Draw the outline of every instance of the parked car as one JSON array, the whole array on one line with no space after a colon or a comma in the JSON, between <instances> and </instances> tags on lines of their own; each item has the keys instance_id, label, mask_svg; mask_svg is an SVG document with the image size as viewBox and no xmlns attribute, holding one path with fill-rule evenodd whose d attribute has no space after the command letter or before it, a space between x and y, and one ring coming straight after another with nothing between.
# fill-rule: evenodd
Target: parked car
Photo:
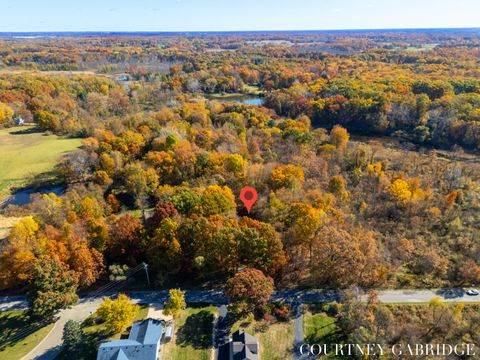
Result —
<instances>
[{"instance_id":1,"label":"parked car","mask_svg":"<svg viewBox=\"0 0 480 360\"><path fill-rule=\"evenodd\" d=\"M480 291L475 289L469 289L471 290L467 290L466 293L467 295L472 296L476 296L480 294Z\"/></svg>"}]
</instances>

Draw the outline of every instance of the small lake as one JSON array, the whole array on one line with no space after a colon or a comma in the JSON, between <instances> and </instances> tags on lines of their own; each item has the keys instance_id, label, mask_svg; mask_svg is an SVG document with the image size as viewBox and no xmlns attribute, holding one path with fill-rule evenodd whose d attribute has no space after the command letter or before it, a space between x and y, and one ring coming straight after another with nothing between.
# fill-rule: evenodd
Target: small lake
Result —
<instances>
[{"instance_id":1,"label":"small lake","mask_svg":"<svg viewBox=\"0 0 480 360\"><path fill-rule=\"evenodd\" d=\"M16 192L11 195L4 203L0 203L0 207L5 207L9 205L21 206L29 204L31 201L31 195L36 193L45 194L53 193L57 195L63 194L66 188L65 185L52 185L48 186L34 188L27 188Z\"/></svg>"}]
</instances>

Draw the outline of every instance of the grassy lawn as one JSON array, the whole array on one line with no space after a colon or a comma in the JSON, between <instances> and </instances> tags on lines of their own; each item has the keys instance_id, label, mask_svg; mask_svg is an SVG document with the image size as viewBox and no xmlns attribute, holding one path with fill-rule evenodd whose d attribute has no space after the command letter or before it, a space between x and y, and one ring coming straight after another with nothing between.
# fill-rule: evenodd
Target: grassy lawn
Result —
<instances>
[{"instance_id":1,"label":"grassy lawn","mask_svg":"<svg viewBox=\"0 0 480 360\"><path fill-rule=\"evenodd\" d=\"M258 86L244 85L244 92L245 92L249 94L253 94L258 95L262 93Z\"/></svg>"},{"instance_id":2,"label":"grassy lawn","mask_svg":"<svg viewBox=\"0 0 480 360\"><path fill-rule=\"evenodd\" d=\"M97 314L93 314L82 323L82 328L85 334L88 344L87 348L76 354L75 360L95 360L97 355L97 349L100 342L111 340L117 340L123 337L124 338L128 337L129 329L123 333L111 335L107 333L106 329L103 323L96 323ZM149 307L148 305L140 305L140 310L133 321L135 322L147 318ZM72 360L71 354L64 351L56 358L59 360Z\"/></svg>"},{"instance_id":3,"label":"grassy lawn","mask_svg":"<svg viewBox=\"0 0 480 360\"><path fill-rule=\"evenodd\" d=\"M54 324L52 323L38 330L24 338L12 344L8 345L4 348L0 349L0 359L5 360L15 360L20 359L33 349L50 331L53 328ZM11 337L32 326L32 323L27 315L27 310L18 310L16 311L8 311L0 312L0 342L1 342Z\"/></svg>"},{"instance_id":4,"label":"grassy lawn","mask_svg":"<svg viewBox=\"0 0 480 360\"><path fill-rule=\"evenodd\" d=\"M81 139L66 139L53 135L37 132L31 127L14 127L16 128L4 129L0 129L0 200L8 195L8 189L13 186L21 186L27 184L28 179L40 174L47 173L52 170L62 155L72 151L81 146Z\"/></svg>"},{"instance_id":5,"label":"grassy lawn","mask_svg":"<svg viewBox=\"0 0 480 360\"><path fill-rule=\"evenodd\" d=\"M209 94L209 97L216 100L222 100L226 99L227 100L233 98L240 98L245 96L245 94L241 93L216 93L212 94Z\"/></svg>"},{"instance_id":6,"label":"grassy lawn","mask_svg":"<svg viewBox=\"0 0 480 360\"><path fill-rule=\"evenodd\" d=\"M335 318L329 315L323 311L323 307L329 305L317 305L309 306L307 312L304 314L303 327L305 343L316 344L341 344L342 342L339 330L335 322ZM325 358L335 358L333 353Z\"/></svg>"},{"instance_id":7,"label":"grassy lawn","mask_svg":"<svg viewBox=\"0 0 480 360\"><path fill-rule=\"evenodd\" d=\"M278 322L273 324L269 324L262 320L257 321L252 318L238 320L231 328L232 333L241 328L258 339L260 350L259 358L263 360L279 360L288 359L292 357L294 338L294 321L284 322Z\"/></svg>"},{"instance_id":8,"label":"grassy lawn","mask_svg":"<svg viewBox=\"0 0 480 360\"><path fill-rule=\"evenodd\" d=\"M83 322L82 327L85 333L85 334L89 335L93 334L100 337L104 339L113 340L119 339L123 336L128 336L130 330L128 330L123 333L116 334L112 335L107 335L107 331L104 324L96 322L97 315L94 313L88 318ZM139 305L140 309L133 322L139 321L145 319L148 314L149 306L144 304Z\"/></svg>"},{"instance_id":9,"label":"grassy lawn","mask_svg":"<svg viewBox=\"0 0 480 360\"><path fill-rule=\"evenodd\" d=\"M212 349L212 336L214 315L217 311L216 307L210 306L200 306L198 307L189 307L181 313L180 317L174 321L174 329L175 333L173 339L168 343L163 346L163 350L162 360L209 360Z\"/></svg>"}]
</instances>

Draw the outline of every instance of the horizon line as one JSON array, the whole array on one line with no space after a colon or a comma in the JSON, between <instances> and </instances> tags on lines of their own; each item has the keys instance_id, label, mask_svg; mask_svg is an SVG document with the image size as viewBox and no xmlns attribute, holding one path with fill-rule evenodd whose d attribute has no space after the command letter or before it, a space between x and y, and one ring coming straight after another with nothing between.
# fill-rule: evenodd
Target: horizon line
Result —
<instances>
[{"instance_id":1,"label":"horizon line","mask_svg":"<svg viewBox=\"0 0 480 360\"><path fill-rule=\"evenodd\" d=\"M0 31L0 35L19 34L136 34L140 33L147 34L171 34L208 33L216 34L223 33L275 33L298 32L354 32L377 31L417 31L440 30L480 30L480 26L476 27L424 27L372 28L346 28L324 29L293 29L251 30L49 30L39 31L35 30L29 31Z\"/></svg>"}]
</instances>

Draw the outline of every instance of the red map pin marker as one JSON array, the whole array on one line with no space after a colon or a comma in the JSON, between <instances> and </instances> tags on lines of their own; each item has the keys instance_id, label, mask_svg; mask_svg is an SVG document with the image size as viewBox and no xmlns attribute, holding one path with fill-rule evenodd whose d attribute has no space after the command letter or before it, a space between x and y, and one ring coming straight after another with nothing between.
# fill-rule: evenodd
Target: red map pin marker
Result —
<instances>
[{"instance_id":1,"label":"red map pin marker","mask_svg":"<svg viewBox=\"0 0 480 360\"><path fill-rule=\"evenodd\" d=\"M241 190L240 194L240 198L243 203L247 209L248 213L250 213L252 207L256 201L258 196L257 191L252 187L245 187Z\"/></svg>"}]
</instances>

